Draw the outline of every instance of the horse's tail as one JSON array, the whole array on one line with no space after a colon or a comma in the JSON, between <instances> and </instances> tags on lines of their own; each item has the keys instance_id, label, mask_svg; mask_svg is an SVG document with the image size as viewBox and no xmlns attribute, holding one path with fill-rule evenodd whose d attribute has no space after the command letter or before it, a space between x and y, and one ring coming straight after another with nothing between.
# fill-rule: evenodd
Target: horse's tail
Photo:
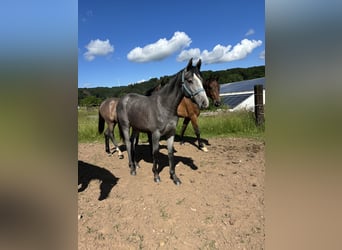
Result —
<instances>
[{"instance_id":1,"label":"horse's tail","mask_svg":"<svg viewBox=\"0 0 342 250\"><path fill-rule=\"evenodd\" d=\"M100 112L99 113L98 129L98 131L101 135L103 133L105 124L105 121Z\"/></svg>"},{"instance_id":2,"label":"horse's tail","mask_svg":"<svg viewBox=\"0 0 342 250\"><path fill-rule=\"evenodd\" d=\"M122 140L124 140L123 132L122 131L122 127L120 122L118 118L117 121L118 126L119 130L120 138Z\"/></svg>"}]
</instances>

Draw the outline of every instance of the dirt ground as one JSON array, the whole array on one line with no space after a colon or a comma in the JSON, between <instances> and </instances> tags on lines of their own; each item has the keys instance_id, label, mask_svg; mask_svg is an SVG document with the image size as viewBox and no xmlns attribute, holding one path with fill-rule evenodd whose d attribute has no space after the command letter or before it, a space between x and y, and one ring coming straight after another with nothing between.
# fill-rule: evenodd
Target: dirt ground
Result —
<instances>
[{"instance_id":1,"label":"dirt ground","mask_svg":"<svg viewBox=\"0 0 342 250\"><path fill-rule=\"evenodd\" d=\"M161 183L153 182L152 165L152 159L149 153L149 146L143 143L137 147L140 166L136 176L131 176L128 166L127 152L124 151L124 159L119 159L116 153L109 157L105 152L104 143L89 143L79 144L78 163L79 181L78 206L78 249L246 249L255 249L259 250L265 248L264 188L265 174L265 147L264 142L252 139L232 138L218 138L209 140L208 152L199 151L191 141L181 145L176 141L174 145L175 149L176 173L183 183L177 187L169 177L169 171L166 145L166 141L160 141Z\"/></svg>"}]
</instances>

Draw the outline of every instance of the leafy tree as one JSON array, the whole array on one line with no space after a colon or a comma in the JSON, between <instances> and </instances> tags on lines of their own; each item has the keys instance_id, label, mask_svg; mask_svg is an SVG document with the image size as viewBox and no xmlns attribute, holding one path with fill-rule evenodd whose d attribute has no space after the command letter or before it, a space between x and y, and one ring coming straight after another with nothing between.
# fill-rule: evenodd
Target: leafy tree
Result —
<instances>
[{"instance_id":1,"label":"leafy tree","mask_svg":"<svg viewBox=\"0 0 342 250\"><path fill-rule=\"evenodd\" d=\"M79 101L81 102L79 104L82 106L90 107L92 106L96 106L100 105L101 101L102 101L101 99L94 96L88 96L86 97Z\"/></svg>"}]
</instances>

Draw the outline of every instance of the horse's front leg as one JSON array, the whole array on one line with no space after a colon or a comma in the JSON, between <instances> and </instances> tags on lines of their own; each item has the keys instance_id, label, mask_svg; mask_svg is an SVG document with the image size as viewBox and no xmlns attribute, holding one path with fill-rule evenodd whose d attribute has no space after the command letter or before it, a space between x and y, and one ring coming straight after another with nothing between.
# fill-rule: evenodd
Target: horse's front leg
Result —
<instances>
[{"instance_id":1,"label":"horse's front leg","mask_svg":"<svg viewBox=\"0 0 342 250\"><path fill-rule=\"evenodd\" d=\"M170 177L176 185L180 185L181 183L180 179L176 176L175 170L174 155L173 148L174 138L174 134L167 139L168 155L170 171Z\"/></svg>"},{"instance_id":2,"label":"horse's front leg","mask_svg":"<svg viewBox=\"0 0 342 250\"><path fill-rule=\"evenodd\" d=\"M156 182L160 182L159 169L158 171L159 160L158 155L159 157L159 142L160 136L158 132L156 132L151 135L152 148L152 152L153 164L152 171L154 175L154 181Z\"/></svg>"},{"instance_id":3,"label":"horse's front leg","mask_svg":"<svg viewBox=\"0 0 342 250\"><path fill-rule=\"evenodd\" d=\"M198 127L198 122L197 115L196 117L195 115L191 117L191 122L195 132L197 138L198 144L198 148L203 151L207 152L208 151L207 148L206 148L201 140L199 126Z\"/></svg>"}]
</instances>

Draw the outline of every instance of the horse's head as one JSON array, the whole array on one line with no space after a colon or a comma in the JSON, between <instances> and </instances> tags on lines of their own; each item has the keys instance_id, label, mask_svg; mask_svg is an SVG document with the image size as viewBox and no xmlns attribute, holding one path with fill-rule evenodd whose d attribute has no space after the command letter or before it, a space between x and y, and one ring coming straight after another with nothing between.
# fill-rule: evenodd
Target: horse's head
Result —
<instances>
[{"instance_id":1,"label":"horse's head","mask_svg":"<svg viewBox=\"0 0 342 250\"><path fill-rule=\"evenodd\" d=\"M196 65L197 66L193 66L192 58L191 58L186 68L183 70L182 75L182 89L184 93L185 96L192 99L193 100L198 104L200 108L206 108L209 106L209 102L205 91L203 87L203 79L202 75L200 71L201 63L200 58Z\"/></svg>"},{"instance_id":2,"label":"horse's head","mask_svg":"<svg viewBox=\"0 0 342 250\"><path fill-rule=\"evenodd\" d=\"M213 101L214 105L217 107L221 105L221 102L219 94L220 94L220 86L218 82L218 77L214 77L216 78L211 78L207 79L204 85L204 88L208 97L210 97Z\"/></svg>"}]
</instances>

